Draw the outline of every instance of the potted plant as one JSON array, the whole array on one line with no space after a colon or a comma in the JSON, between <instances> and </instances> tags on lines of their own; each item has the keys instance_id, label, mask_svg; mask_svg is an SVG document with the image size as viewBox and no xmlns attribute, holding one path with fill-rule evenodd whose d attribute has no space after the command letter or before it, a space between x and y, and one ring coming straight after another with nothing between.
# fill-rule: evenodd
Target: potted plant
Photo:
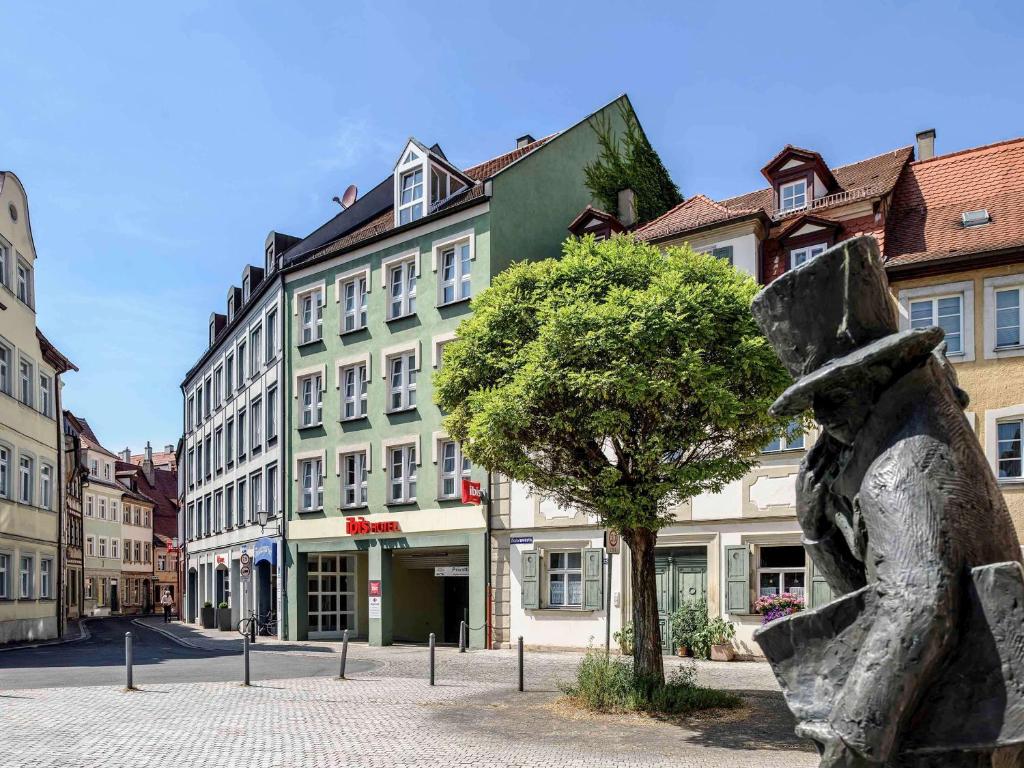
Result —
<instances>
[{"instance_id":1,"label":"potted plant","mask_svg":"<svg viewBox=\"0 0 1024 768\"><path fill-rule=\"evenodd\" d=\"M762 615L762 624L766 624L771 621L794 613L804 609L805 605L803 596L787 592L783 593L758 597L754 604L754 612Z\"/></svg>"},{"instance_id":2,"label":"potted plant","mask_svg":"<svg viewBox=\"0 0 1024 768\"><path fill-rule=\"evenodd\" d=\"M212 629L215 625L215 612L211 602L208 601L203 604L200 617L202 627L206 629Z\"/></svg>"},{"instance_id":3,"label":"potted plant","mask_svg":"<svg viewBox=\"0 0 1024 768\"><path fill-rule=\"evenodd\" d=\"M715 661L732 661L735 657L735 651L732 644L732 640L735 636L735 627L731 622L727 622L720 617L716 617L709 622L706 632L710 646L711 659Z\"/></svg>"},{"instance_id":4,"label":"potted plant","mask_svg":"<svg viewBox=\"0 0 1024 768\"><path fill-rule=\"evenodd\" d=\"M621 655L632 655L633 651L634 635L632 622L624 625L622 629L613 633L613 639L619 644Z\"/></svg>"},{"instance_id":5,"label":"potted plant","mask_svg":"<svg viewBox=\"0 0 1024 768\"><path fill-rule=\"evenodd\" d=\"M679 656L685 656L695 649L696 641L706 626L708 621L707 606L704 600L695 599L687 601L670 616L671 639Z\"/></svg>"},{"instance_id":6,"label":"potted plant","mask_svg":"<svg viewBox=\"0 0 1024 768\"><path fill-rule=\"evenodd\" d=\"M217 618L218 628L222 631L228 631L232 630L231 612L227 602L221 602L218 607Z\"/></svg>"}]
</instances>

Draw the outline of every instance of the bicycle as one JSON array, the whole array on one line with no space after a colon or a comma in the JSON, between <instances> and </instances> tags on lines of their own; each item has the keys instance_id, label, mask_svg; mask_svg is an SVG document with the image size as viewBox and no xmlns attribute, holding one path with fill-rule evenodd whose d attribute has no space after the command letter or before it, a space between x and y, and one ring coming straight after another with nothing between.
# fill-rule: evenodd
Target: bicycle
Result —
<instances>
[{"instance_id":1,"label":"bicycle","mask_svg":"<svg viewBox=\"0 0 1024 768\"><path fill-rule=\"evenodd\" d=\"M238 632L244 636L250 636L252 626L255 621L256 635L263 636L277 636L277 619L275 613L272 611L267 612L263 617L258 616L254 610L250 616L240 621L238 625Z\"/></svg>"}]
</instances>

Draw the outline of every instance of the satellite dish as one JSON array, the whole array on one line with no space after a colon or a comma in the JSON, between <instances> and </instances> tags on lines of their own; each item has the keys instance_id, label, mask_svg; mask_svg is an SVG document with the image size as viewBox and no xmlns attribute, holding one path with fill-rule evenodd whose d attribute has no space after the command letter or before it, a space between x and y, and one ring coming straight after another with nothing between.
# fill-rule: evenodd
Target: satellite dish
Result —
<instances>
[{"instance_id":1,"label":"satellite dish","mask_svg":"<svg viewBox=\"0 0 1024 768\"><path fill-rule=\"evenodd\" d=\"M358 191L356 185L352 184L346 189L342 197L341 204L342 208L346 209L356 202Z\"/></svg>"}]
</instances>

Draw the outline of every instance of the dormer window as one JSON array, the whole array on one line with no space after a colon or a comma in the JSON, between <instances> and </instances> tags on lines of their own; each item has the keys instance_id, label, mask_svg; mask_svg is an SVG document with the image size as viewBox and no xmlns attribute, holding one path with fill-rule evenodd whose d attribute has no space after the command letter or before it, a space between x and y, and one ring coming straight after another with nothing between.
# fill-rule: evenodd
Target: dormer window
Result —
<instances>
[{"instance_id":1,"label":"dormer window","mask_svg":"<svg viewBox=\"0 0 1024 768\"><path fill-rule=\"evenodd\" d=\"M800 179L795 181L780 185L779 190L779 210L784 211L797 210L805 207L807 203L807 183L805 179Z\"/></svg>"},{"instance_id":2,"label":"dormer window","mask_svg":"<svg viewBox=\"0 0 1024 768\"><path fill-rule=\"evenodd\" d=\"M401 174L400 189L399 224L401 225L417 220L423 216L423 168L418 168Z\"/></svg>"},{"instance_id":3,"label":"dormer window","mask_svg":"<svg viewBox=\"0 0 1024 768\"><path fill-rule=\"evenodd\" d=\"M209 343L211 347L214 343L216 338L216 325L215 320L211 320L209 327Z\"/></svg>"},{"instance_id":4,"label":"dormer window","mask_svg":"<svg viewBox=\"0 0 1024 768\"><path fill-rule=\"evenodd\" d=\"M266 271L268 275L273 271L275 263L274 247L272 243L266 250Z\"/></svg>"},{"instance_id":5,"label":"dormer window","mask_svg":"<svg viewBox=\"0 0 1024 768\"><path fill-rule=\"evenodd\" d=\"M233 320L235 313L235 307L234 288L231 295L228 300L228 322L231 322Z\"/></svg>"},{"instance_id":6,"label":"dormer window","mask_svg":"<svg viewBox=\"0 0 1024 768\"><path fill-rule=\"evenodd\" d=\"M244 302L248 300L250 293L251 282L250 277L247 273L243 279L242 290L242 301Z\"/></svg>"}]
</instances>

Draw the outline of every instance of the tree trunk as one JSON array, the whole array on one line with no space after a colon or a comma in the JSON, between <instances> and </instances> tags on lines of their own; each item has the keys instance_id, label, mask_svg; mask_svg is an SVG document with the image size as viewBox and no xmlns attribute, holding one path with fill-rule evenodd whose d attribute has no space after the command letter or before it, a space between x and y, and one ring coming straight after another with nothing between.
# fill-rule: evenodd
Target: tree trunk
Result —
<instances>
[{"instance_id":1,"label":"tree trunk","mask_svg":"<svg viewBox=\"0 0 1024 768\"><path fill-rule=\"evenodd\" d=\"M630 550L632 605L632 620L634 632L634 646L633 650L634 670L658 683L664 683L664 673L658 613L655 571L655 548L658 532L643 528L634 528L623 532L622 536Z\"/></svg>"}]
</instances>

